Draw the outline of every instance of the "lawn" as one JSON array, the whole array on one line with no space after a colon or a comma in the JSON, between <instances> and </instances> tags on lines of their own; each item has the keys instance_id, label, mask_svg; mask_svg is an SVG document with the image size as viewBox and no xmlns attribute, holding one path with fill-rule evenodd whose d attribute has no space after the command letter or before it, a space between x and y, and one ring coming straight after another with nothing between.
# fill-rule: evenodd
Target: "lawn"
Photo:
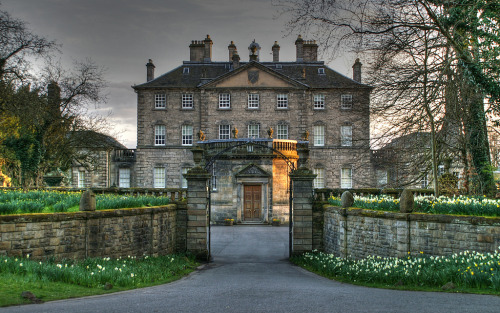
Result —
<instances>
[{"instance_id":1,"label":"lawn","mask_svg":"<svg viewBox=\"0 0 500 313\"><path fill-rule=\"evenodd\" d=\"M198 265L193 258L182 255L166 255L168 256L151 257L145 256L140 258L132 257L115 259L105 258L93 258L80 261L69 260L60 262L50 261L36 261L26 258L0 257L0 306L17 305L15 304L32 303L20 296L23 291L29 291L42 301L47 301L107 293L167 283L180 278L193 271Z\"/></svg>"},{"instance_id":2,"label":"lawn","mask_svg":"<svg viewBox=\"0 0 500 313\"><path fill-rule=\"evenodd\" d=\"M40 190L36 191L10 190L0 190L0 214L46 213L63 212L73 212L79 210L79 204L81 196L81 192L53 191ZM171 201L168 197L160 196L128 196L126 195L100 194L96 196L96 209L101 210L166 205Z\"/></svg>"}]
</instances>

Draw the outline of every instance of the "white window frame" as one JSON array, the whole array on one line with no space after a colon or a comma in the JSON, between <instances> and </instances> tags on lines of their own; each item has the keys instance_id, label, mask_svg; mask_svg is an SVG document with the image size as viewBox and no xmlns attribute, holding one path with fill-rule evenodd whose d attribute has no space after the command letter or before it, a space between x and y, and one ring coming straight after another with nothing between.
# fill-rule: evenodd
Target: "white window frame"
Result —
<instances>
[{"instance_id":1,"label":"white window frame","mask_svg":"<svg viewBox=\"0 0 500 313\"><path fill-rule=\"evenodd\" d=\"M186 188L188 187L187 183L187 179L184 176L185 173L186 175L191 168L192 167L182 167L181 170L181 188Z\"/></svg>"},{"instance_id":2,"label":"white window frame","mask_svg":"<svg viewBox=\"0 0 500 313\"><path fill-rule=\"evenodd\" d=\"M353 99L352 94L342 94L341 97L341 109L352 109L353 105Z\"/></svg>"},{"instance_id":3,"label":"white window frame","mask_svg":"<svg viewBox=\"0 0 500 313\"><path fill-rule=\"evenodd\" d=\"M230 109L231 105L231 95L228 93L220 93L219 96L219 109Z\"/></svg>"},{"instance_id":4,"label":"white window frame","mask_svg":"<svg viewBox=\"0 0 500 313\"><path fill-rule=\"evenodd\" d=\"M346 168L341 168L341 188L344 189L352 189L353 187L353 181L352 168L348 167L344 167Z\"/></svg>"},{"instance_id":5,"label":"white window frame","mask_svg":"<svg viewBox=\"0 0 500 313\"><path fill-rule=\"evenodd\" d=\"M316 125L313 127L314 145L315 146L324 146L325 144L325 126L323 125Z\"/></svg>"},{"instance_id":6,"label":"white window frame","mask_svg":"<svg viewBox=\"0 0 500 313\"><path fill-rule=\"evenodd\" d=\"M86 186L86 173L85 171L79 170L77 180L78 178L77 184L78 188L85 188Z\"/></svg>"},{"instance_id":7,"label":"white window frame","mask_svg":"<svg viewBox=\"0 0 500 313\"><path fill-rule=\"evenodd\" d=\"M345 126L341 126L341 146L348 147L348 146L352 146L352 125L343 125Z\"/></svg>"},{"instance_id":8,"label":"white window frame","mask_svg":"<svg viewBox=\"0 0 500 313\"><path fill-rule=\"evenodd\" d=\"M155 109L166 109L166 94L155 94Z\"/></svg>"},{"instance_id":9,"label":"white window frame","mask_svg":"<svg viewBox=\"0 0 500 313\"><path fill-rule=\"evenodd\" d=\"M288 94L277 94L277 108L280 109L288 109Z\"/></svg>"},{"instance_id":10,"label":"white window frame","mask_svg":"<svg viewBox=\"0 0 500 313\"><path fill-rule=\"evenodd\" d=\"M420 188L425 189L427 189L429 185L429 181L426 173L421 179L420 184Z\"/></svg>"},{"instance_id":11,"label":"white window frame","mask_svg":"<svg viewBox=\"0 0 500 313\"><path fill-rule=\"evenodd\" d=\"M189 74L190 72L190 68L188 67L184 67L183 70L183 74Z\"/></svg>"},{"instance_id":12,"label":"white window frame","mask_svg":"<svg viewBox=\"0 0 500 313\"><path fill-rule=\"evenodd\" d=\"M313 94L314 102L314 109L321 110L321 109L325 109L325 95L323 94L315 94L314 96Z\"/></svg>"},{"instance_id":13,"label":"white window frame","mask_svg":"<svg viewBox=\"0 0 500 313\"><path fill-rule=\"evenodd\" d=\"M191 125L182 125L182 143L181 141L182 146L192 146L193 144L193 126Z\"/></svg>"},{"instance_id":14,"label":"white window frame","mask_svg":"<svg viewBox=\"0 0 500 313\"><path fill-rule=\"evenodd\" d=\"M166 142L166 126L164 125L155 125L155 129L154 130L155 134L154 143L155 146L165 146Z\"/></svg>"},{"instance_id":15,"label":"white window frame","mask_svg":"<svg viewBox=\"0 0 500 313\"><path fill-rule=\"evenodd\" d=\"M166 172L165 167L155 167L154 169L153 178L154 188L165 188L166 184Z\"/></svg>"},{"instance_id":16,"label":"white window frame","mask_svg":"<svg viewBox=\"0 0 500 313\"><path fill-rule=\"evenodd\" d=\"M317 175L316 176L313 181L313 188L317 189L324 188L325 188L325 175L324 177L325 172L324 168L314 168L313 170L313 174Z\"/></svg>"},{"instance_id":17,"label":"white window frame","mask_svg":"<svg viewBox=\"0 0 500 313\"><path fill-rule=\"evenodd\" d=\"M260 136L260 125L258 124L249 124L247 130L248 138L259 138Z\"/></svg>"},{"instance_id":18,"label":"white window frame","mask_svg":"<svg viewBox=\"0 0 500 313\"><path fill-rule=\"evenodd\" d=\"M325 68L318 68L318 74L323 75L325 75Z\"/></svg>"},{"instance_id":19,"label":"white window frame","mask_svg":"<svg viewBox=\"0 0 500 313\"><path fill-rule=\"evenodd\" d=\"M286 124L278 124L277 127L277 139L280 139L287 140L289 135L288 132L288 125Z\"/></svg>"},{"instance_id":20,"label":"white window frame","mask_svg":"<svg viewBox=\"0 0 500 313\"><path fill-rule=\"evenodd\" d=\"M438 177L442 176L445 172L445 166L443 165L438 165Z\"/></svg>"},{"instance_id":21,"label":"white window frame","mask_svg":"<svg viewBox=\"0 0 500 313\"><path fill-rule=\"evenodd\" d=\"M231 138L231 125L227 124L223 124L219 125L219 139L221 139L226 140Z\"/></svg>"},{"instance_id":22,"label":"white window frame","mask_svg":"<svg viewBox=\"0 0 500 313\"><path fill-rule=\"evenodd\" d=\"M119 168L119 187L122 188L130 188L130 178L131 173L130 168Z\"/></svg>"},{"instance_id":23,"label":"white window frame","mask_svg":"<svg viewBox=\"0 0 500 313\"><path fill-rule=\"evenodd\" d=\"M248 109L259 109L260 103L260 98L259 94L255 93L252 93L248 94Z\"/></svg>"},{"instance_id":24,"label":"white window frame","mask_svg":"<svg viewBox=\"0 0 500 313\"><path fill-rule=\"evenodd\" d=\"M182 108L185 109L192 109L194 105L194 101L193 94L182 94Z\"/></svg>"}]
</instances>

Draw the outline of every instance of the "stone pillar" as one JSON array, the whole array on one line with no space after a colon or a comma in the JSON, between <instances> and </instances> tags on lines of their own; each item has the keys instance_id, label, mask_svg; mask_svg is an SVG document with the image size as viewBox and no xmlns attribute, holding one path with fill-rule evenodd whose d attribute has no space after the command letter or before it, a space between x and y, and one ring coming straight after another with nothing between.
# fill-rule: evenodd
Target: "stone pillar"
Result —
<instances>
[{"instance_id":1,"label":"stone pillar","mask_svg":"<svg viewBox=\"0 0 500 313\"><path fill-rule=\"evenodd\" d=\"M207 215L208 202L207 195L207 185L210 175L206 170L198 166L193 168L187 174L183 174L186 179L188 187L187 192L187 225L186 248L187 251L194 254L199 260L208 260L209 256L209 253L207 245L207 229L209 221Z\"/></svg>"},{"instance_id":2,"label":"stone pillar","mask_svg":"<svg viewBox=\"0 0 500 313\"><path fill-rule=\"evenodd\" d=\"M305 167L302 167L290 174L290 177L293 183L293 245L292 249L293 254L297 254L312 251L313 247L313 184L313 180L317 176Z\"/></svg>"}]
</instances>

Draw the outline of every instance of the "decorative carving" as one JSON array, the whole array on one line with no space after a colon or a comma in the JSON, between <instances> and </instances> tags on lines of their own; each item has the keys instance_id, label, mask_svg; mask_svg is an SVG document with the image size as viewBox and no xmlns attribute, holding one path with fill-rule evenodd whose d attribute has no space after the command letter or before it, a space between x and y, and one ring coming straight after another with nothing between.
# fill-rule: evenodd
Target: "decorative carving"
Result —
<instances>
[{"instance_id":1,"label":"decorative carving","mask_svg":"<svg viewBox=\"0 0 500 313\"><path fill-rule=\"evenodd\" d=\"M203 131L201 129L198 133L198 137L200 141L205 141L206 137Z\"/></svg>"},{"instance_id":2,"label":"decorative carving","mask_svg":"<svg viewBox=\"0 0 500 313\"><path fill-rule=\"evenodd\" d=\"M255 70L249 70L248 73L248 80L253 84L254 84L258 81L259 77L259 71Z\"/></svg>"},{"instance_id":3,"label":"decorative carving","mask_svg":"<svg viewBox=\"0 0 500 313\"><path fill-rule=\"evenodd\" d=\"M267 132L269 136L270 139L274 138L273 137L273 133L274 131L272 127L271 126Z\"/></svg>"},{"instance_id":4,"label":"decorative carving","mask_svg":"<svg viewBox=\"0 0 500 313\"><path fill-rule=\"evenodd\" d=\"M236 139L238 138L238 132L239 132L237 128L236 127L232 130L233 136L233 138Z\"/></svg>"},{"instance_id":5,"label":"decorative carving","mask_svg":"<svg viewBox=\"0 0 500 313\"><path fill-rule=\"evenodd\" d=\"M261 171L257 169L257 168L253 166L254 167L251 167L245 171L245 174L261 174Z\"/></svg>"}]
</instances>

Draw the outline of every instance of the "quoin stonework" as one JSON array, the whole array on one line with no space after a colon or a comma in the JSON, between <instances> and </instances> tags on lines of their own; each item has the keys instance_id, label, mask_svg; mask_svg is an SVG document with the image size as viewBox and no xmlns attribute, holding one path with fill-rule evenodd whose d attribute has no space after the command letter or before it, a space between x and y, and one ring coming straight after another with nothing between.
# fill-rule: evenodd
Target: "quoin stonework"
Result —
<instances>
[{"instance_id":1,"label":"quoin stonework","mask_svg":"<svg viewBox=\"0 0 500 313\"><path fill-rule=\"evenodd\" d=\"M260 56L261 47L255 40L248 45L248 58L230 40L227 60L218 61L212 60L212 40L208 34L204 40L193 40L189 46L189 59L165 74L155 77L155 65L151 59L146 65L146 83L133 86L137 96L137 149L118 151L113 160L117 165L116 186L150 188L187 188L187 182L183 175L195 166L191 149L198 146L204 150L203 166L208 166L212 199L212 222L232 218L237 222L269 222L273 217L288 222L289 186L289 172L297 165L300 148L308 152L307 167L315 173L314 188L362 188L374 186L373 170L370 160L370 120L369 111L371 87L362 83L361 62L355 59L352 78L340 74L317 59L318 45L314 40L305 40L299 35L295 41L296 60L280 61L280 45L276 41L271 47L272 60L263 60Z\"/></svg>"}]
</instances>

